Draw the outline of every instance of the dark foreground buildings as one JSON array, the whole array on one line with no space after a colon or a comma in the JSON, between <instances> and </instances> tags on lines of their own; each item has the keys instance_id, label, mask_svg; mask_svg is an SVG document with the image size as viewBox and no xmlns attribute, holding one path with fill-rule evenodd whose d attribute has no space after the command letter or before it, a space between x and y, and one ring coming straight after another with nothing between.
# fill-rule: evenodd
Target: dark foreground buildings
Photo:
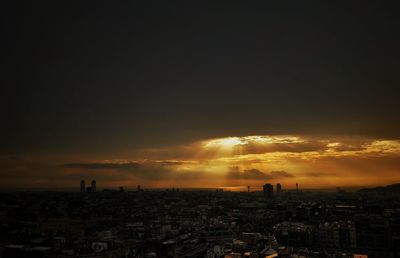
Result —
<instances>
[{"instance_id":1,"label":"dark foreground buildings","mask_svg":"<svg viewBox=\"0 0 400 258\"><path fill-rule=\"evenodd\" d=\"M250 257L343 257L395 258L400 256L400 192L395 188L385 191L381 189L368 191L348 192L343 191L333 192L282 191L274 194L272 186L267 184L263 192L195 191L175 190L164 191L146 190L134 191L106 190L88 194L69 192L17 192L0 194L0 257L55 257L65 258L88 257L96 258L123 257L207 257L211 258Z\"/></svg>"}]
</instances>

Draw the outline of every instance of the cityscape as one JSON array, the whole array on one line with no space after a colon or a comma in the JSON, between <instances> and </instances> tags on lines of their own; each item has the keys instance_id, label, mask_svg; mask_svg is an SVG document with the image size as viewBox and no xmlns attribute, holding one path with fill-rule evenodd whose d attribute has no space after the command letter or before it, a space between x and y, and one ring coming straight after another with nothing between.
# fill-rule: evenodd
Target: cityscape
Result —
<instances>
[{"instance_id":1,"label":"cityscape","mask_svg":"<svg viewBox=\"0 0 400 258\"><path fill-rule=\"evenodd\" d=\"M1 7L1 34L2 63L0 105L0 258L327 258L400 258L400 15L397 1L163 1L23 1L3 0Z\"/></svg>"},{"instance_id":2,"label":"cityscape","mask_svg":"<svg viewBox=\"0 0 400 258\"><path fill-rule=\"evenodd\" d=\"M148 258L163 257L223 258L260 257L344 257L348 258L383 257L400 257L400 184L383 187L362 189L351 192L340 189L322 192L302 190L298 185L292 189L286 189L280 184L274 185L266 183L261 191L252 191L250 185L246 191L225 191L221 189L208 190L166 189L143 189L139 184L135 190L125 192L124 188L96 190L96 180L91 181L91 187L86 187L83 179L75 192L9 192L0 194L1 242L2 257L91 257L95 258L118 257L144 257Z\"/></svg>"}]
</instances>

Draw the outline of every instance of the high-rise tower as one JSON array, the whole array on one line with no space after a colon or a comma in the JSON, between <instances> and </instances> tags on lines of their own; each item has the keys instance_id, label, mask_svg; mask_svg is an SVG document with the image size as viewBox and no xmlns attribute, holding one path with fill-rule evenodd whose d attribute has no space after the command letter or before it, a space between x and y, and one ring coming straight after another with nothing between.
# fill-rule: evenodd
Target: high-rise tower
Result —
<instances>
[{"instance_id":1,"label":"high-rise tower","mask_svg":"<svg viewBox=\"0 0 400 258\"><path fill-rule=\"evenodd\" d=\"M265 197L269 198L269 199L273 197L273 185L271 184L265 184L263 187L263 192Z\"/></svg>"},{"instance_id":2,"label":"high-rise tower","mask_svg":"<svg viewBox=\"0 0 400 258\"><path fill-rule=\"evenodd\" d=\"M279 182L276 186L276 188L277 194L281 194L282 192L282 187L280 183Z\"/></svg>"},{"instance_id":3,"label":"high-rise tower","mask_svg":"<svg viewBox=\"0 0 400 258\"><path fill-rule=\"evenodd\" d=\"M86 188L85 185L85 181L83 180L81 180L80 185L80 191L81 193L85 193Z\"/></svg>"},{"instance_id":4,"label":"high-rise tower","mask_svg":"<svg viewBox=\"0 0 400 258\"><path fill-rule=\"evenodd\" d=\"M96 192L96 182L94 179L91 183L91 192Z\"/></svg>"}]
</instances>

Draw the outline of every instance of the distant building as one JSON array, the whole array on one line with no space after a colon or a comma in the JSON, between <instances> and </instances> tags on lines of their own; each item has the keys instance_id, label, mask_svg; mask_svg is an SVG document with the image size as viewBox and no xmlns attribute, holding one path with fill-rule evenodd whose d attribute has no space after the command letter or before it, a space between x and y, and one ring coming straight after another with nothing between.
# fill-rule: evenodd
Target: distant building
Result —
<instances>
[{"instance_id":1,"label":"distant building","mask_svg":"<svg viewBox=\"0 0 400 258\"><path fill-rule=\"evenodd\" d=\"M124 192L124 187L122 186L120 186L119 189L120 192Z\"/></svg>"},{"instance_id":2,"label":"distant building","mask_svg":"<svg viewBox=\"0 0 400 258\"><path fill-rule=\"evenodd\" d=\"M91 192L96 192L96 182L94 179L91 183Z\"/></svg>"},{"instance_id":3,"label":"distant building","mask_svg":"<svg viewBox=\"0 0 400 258\"><path fill-rule=\"evenodd\" d=\"M282 187L280 183L279 182L276 186L276 190L277 194L281 194L282 192Z\"/></svg>"},{"instance_id":4,"label":"distant building","mask_svg":"<svg viewBox=\"0 0 400 258\"><path fill-rule=\"evenodd\" d=\"M263 192L265 197L270 198L274 197L273 196L273 185L271 184L265 184L263 187Z\"/></svg>"},{"instance_id":5,"label":"distant building","mask_svg":"<svg viewBox=\"0 0 400 258\"><path fill-rule=\"evenodd\" d=\"M137 191L142 191L141 186L142 185L138 185L137 187Z\"/></svg>"},{"instance_id":6,"label":"distant building","mask_svg":"<svg viewBox=\"0 0 400 258\"><path fill-rule=\"evenodd\" d=\"M86 188L85 185L85 181L83 180L81 180L80 185L80 191L81 193L85 193Z\"/></svg>"}]
</instances>

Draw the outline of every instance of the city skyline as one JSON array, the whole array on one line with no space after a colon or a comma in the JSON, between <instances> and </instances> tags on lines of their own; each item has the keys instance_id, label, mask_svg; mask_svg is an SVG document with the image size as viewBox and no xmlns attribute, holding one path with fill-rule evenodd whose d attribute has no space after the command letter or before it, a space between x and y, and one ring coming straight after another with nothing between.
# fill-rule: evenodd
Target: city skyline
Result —
<instances>
[{"instance_id":1,"label":"city skyline","mask_svg":"<svg viewBox=\"0 0 400 258\"><path fill-rule=\"evenodd\" d=\"M400 17L395 1L166 1L18 1L4 0L1 7L2 65L0 104L0 258L288 258L399 258L400 254Z\"/></svg>"}]
</instances>

